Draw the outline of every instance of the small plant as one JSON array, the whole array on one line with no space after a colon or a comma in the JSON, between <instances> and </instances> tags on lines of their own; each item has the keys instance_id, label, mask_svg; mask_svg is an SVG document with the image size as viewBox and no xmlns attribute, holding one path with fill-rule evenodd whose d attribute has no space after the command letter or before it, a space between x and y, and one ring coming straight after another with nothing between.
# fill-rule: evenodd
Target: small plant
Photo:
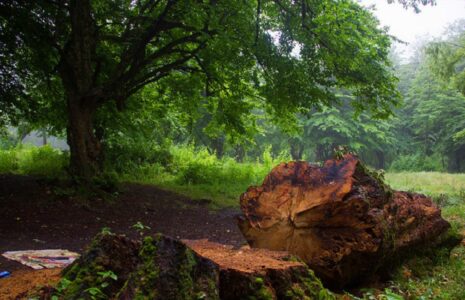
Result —
<instances>
[{"instance_id":1,"label":"small plant","mask_svg":"<svg viewBox=\"0 0 465 300\"><path fill-rule=\"evenodd\" d=\"M106 299L107 297L101 290L101 289L96 287L92 287L85 290L85 292L87 292L92 300L101 299Z\"/></svg>"},{"instance_id":2,"label":"small plant","mask_svg":"<svg viewBox=\"0 0 465 300\"><path fill-rule=\"evenodd\" d=\"M354 296L350 294L346 294L352 299L357 300L404 300L404 297L394 292L391 289L387 288L383 290L385 291L381 291L370 289L362 289L363 295L361 298Z\"/></svg>"},{"instance_id":3,"label":"small plant","mask_svg":"<svg viewBox=\"0 0 465 300\"><path fill-rule=\"evenodd\" d=\"M337 159L343 159L344 155L348 154L352 154L356 155L357 154L348 147L350 146L344 145L339 145L333 149L334 157Z\"/></svg>"},{"instance_id":4,"label":"small plant","mask_svg":"<svg viewBox=\"0 0 465 300\"><path fill-rule=\"evenodd\" d=\"M143 236L145 231L151 229L150 227L145 225L139 221L136 224L132 225L132 229L133 228L138 232L140 236Z\"/></svg>"},{"instance_id":5,"label":"small plant","mask_svg":"<svg viewBox=\"0 0 465 300\"><path fill-rule=\"evenodd\" d=\"M103 281L99 286L95 287L91 287L85 290L90 296L92 300L102 299L106 299L108 298L106 294L101 290L105 288L110 284L105 280L110 279L116 281L118 278L116 274L110 270L106 271L100 272L96 272Z\"/></svg>"},{"instance_id":6,"label":"small plant","mask_svg":"<svg viewBox=\"0 0 465 300\"><path fill-rule=\"evenodd\" d=\"M61 295L68 287L71 283L71 281L70 280L66 278L62 278L59 282L55 289L56 293L55 295L52 295L51 300L59 300L59 296L57 295Z\"/></svg>"},{"instance_id":7,"label":"small plant","mask_svg":"<svg viewBox=\"0 0 465 300\"><path fill-rule=\"evenodd\" d=\"M102 228L100 233L104 235L111 234L111 229L108 227L104 227Z\"/></svg>"},{"instance_id":8,"label":"small plant","mask_svg":"<svg viewBox=\"0 0 465 300\"><path fill-rule=\"evenodd\" d=\"M109 270L107 271L97 272L98 275L104 280L108 278L109 278L115 281L119 278L117 276L113 271Z\"/></svg>"}]
</instances>

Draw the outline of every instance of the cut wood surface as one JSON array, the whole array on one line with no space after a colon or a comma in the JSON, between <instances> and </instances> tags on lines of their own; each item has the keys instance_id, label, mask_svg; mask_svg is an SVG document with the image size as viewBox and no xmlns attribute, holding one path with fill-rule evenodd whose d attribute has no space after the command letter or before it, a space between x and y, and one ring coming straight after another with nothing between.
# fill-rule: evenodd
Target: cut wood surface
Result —
<instances>
[{"instance_id":1,"label":"cut wood surface","mask_svg":"<svg viewBox=\"0 0 465 300\"><path fill-rule=\"evenodd\" d=\"M297 260L286 252L280 252L263 249L253 249L247 248L235 249L231 246L210 242L206 240L186 240L185 243L198 254L214 262L219 267L219 279L218 283L220 299L229 299L233 300L244 299L334 299L332 294L323 287L320 281L308 267L305 263Z\"/></svg>"},{"instance_id":2,"label":"cut wood surface","mask_svg":"<svg viewBox=\"0 0 465 300\"><path fill-rule=\"evenodd\" d=\"M404 249L424 244L435 239L451 226L441 216L440 211L427 196L414 193L392 191L379 177L377 173L368 171L355 155L347 154L342 159L328 160L322 167L301 161L297 162L282 163L273 169L261 186L251 187L242 195L240 200L243 216L239 218L239 227L252 248L263 248L281 251L287 251L300 257L329 285L339 287L352 283L372 273Z\"/></svg>"},{"instance_id":3,"label":"cut wood surface","mask_svg":"<svg viewBox=\"0 0 465 300\"><path fill-rule=\"evenodd\" d=\"M106 299L161 299L165 300L208 299L223 299L227 300L248 299L334 299L333 294L325 289L319 280L305 263L298 261L286 253L260 249L234 249L230 246L209 242L205 240L189 240L183 242L160 234L152 237L147 237L140 241L132 240L124 236L106 233L98 235L84 254L77 260L63 271L62 276L66 283L65 288L42 294L42 299L50 299L54 293L61 299L91 299L91 292L97 289L100 296Z\"/></svg>"}]
</instances>

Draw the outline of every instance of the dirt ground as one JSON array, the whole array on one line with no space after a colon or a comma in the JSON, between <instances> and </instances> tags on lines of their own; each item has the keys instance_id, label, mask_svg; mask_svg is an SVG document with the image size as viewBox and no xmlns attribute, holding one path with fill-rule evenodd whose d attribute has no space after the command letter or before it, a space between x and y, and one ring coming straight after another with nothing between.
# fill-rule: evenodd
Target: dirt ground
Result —
<instances>
[{"instance_id":1,"label":"dirt ground","mask_svg":"<svg viewBox=\"0 0 465 300\"><path fill-rule=\"evenodd\" d=\"M239 246L244 245L245 241L236 225L235 217L240 211L232 209L213 211L208 208L208 201L194 201L184 196L148 185L126 184L117 198L111 201L93 200L87 203L63 197L57 197L51 190L50 186L33 177L14 175L0 175L0 254L6 251L40 249L65 249L81 253L90 240L104 227L108 227L114 232L134 236L139 233L131 226L139 221L150 228L149 233L160 232L176 238L187 239L208 239L212 241ZM46 284L49 277L56 280L56 272L47 273L48 276L37 276L30 268L4 258L0 256L0 271L8 271L12 273L10 279L0 279L0 299L8 299L6 289L6 285L11 289L12 281L21 286L14 288L14 293L31 285L30 276L43 278L40 284ZM12 280L15 278L26 278L26 280Z\"/></svg>"}]
</instances>

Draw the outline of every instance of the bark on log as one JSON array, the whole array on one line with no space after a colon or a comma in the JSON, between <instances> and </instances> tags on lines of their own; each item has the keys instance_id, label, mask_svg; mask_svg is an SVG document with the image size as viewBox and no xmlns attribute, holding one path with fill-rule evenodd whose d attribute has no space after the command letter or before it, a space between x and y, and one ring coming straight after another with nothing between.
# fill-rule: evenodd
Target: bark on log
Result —
<instances>
[{"instance_id":1,"label":"bark on log","mask_svg":"<svg viewBox=\"0 0 465 300\"><path fill-rule=\"evenodd\" d=\"M241 197L240 201L243 214L239 219L239 227L251 247L283 251L287 251L298 256L306 262L324 282L333 287L340 287L356 282L364 277L373 273L404 250L434 240L450 227L449 223L441 218L440 209L436 207L428 197L414 193L393 191L382 181L376 173L368 171L355 156L348 154L339 160L329 160L321 167L304 162L295 162L283 163L274 168L260 187L250 187Z\"/></svg>"},{"instance_id":2,"label":"bark on log","mask_svg":"<svg viewBox=\"0 0 465 300\"><path fill-rule=\"evenodd\" d=\"M161 235L145 238L142 242L131 240L125 237L112 234L101 234L95 238L89 249L77 260L62 272L66 287L55 292L61 299L88 299L92 289L99 288L98 297L109 299L183 299L334 299L331 293L323 288L321 283L304 263L294 260L286 253L272 251L263 249L235 250L231 247L206 241L187 241L183 242ZM110 270L117 276L116 280L108 276Z\"/></svg>"}]
</instances>

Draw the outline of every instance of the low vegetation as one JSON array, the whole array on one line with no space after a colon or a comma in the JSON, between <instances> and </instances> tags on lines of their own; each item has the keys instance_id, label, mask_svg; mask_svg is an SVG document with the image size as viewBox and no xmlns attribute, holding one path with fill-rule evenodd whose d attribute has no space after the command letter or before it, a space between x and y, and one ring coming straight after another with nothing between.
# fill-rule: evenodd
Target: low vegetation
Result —
<instances>
[{"instance_id":1,"label":"low vegetation","mask_svg":"<svg viewBox=\"0 0 465 300\"><path fill-rule=\"evenodd\" d=\"M212 208L237 207L240 194L250 185L260 184L271 168L280 162L290 160L289 154L283 153L279 156L273 157L268 147L258 160L239 163L228 157L219 159L205 149L197 150L190 146L176 146L169 149L164 157L164 161L157 161L129 164L114 167L110 172L117 180L148 184L152 184L184 194L195 199L207 199L211 201ZM365 289L359 299L401 299L399 295L407 299L465 299L465 247L457 246L450 252L445 248L413 257L393 272L392 280L381 289ZM465 229L465 174L452 174L436 172L388 172L384 175L388 183L395 189L420 192L431 196L442 209L444 217L452 224L453 234L462 234ZM42 147L21 146L7 150L0 150L0 173L41 175L51 178L64 178L68 153L57 150L48 146Z\"/></svg>"}]
</instances>

